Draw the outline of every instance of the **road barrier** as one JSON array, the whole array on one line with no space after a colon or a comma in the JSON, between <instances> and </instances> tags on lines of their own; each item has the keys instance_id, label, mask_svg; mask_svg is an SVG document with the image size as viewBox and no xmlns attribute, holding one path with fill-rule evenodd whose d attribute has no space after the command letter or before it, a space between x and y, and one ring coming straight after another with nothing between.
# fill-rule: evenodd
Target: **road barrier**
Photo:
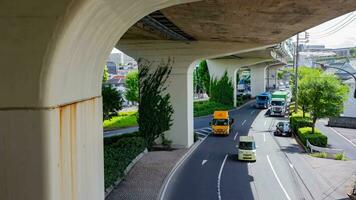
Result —
<instances>
[{"instance_id":1,"label":"road barrier","mask_svg":"<svg viewBox=\"0 0 356 200\"><path fill-rule=\"evenodd\" d=\"M356 118L354 117L332 117L334 118L329 118L328 125L332 127L336 127L351 128L356 128Z\"/></svg>"},{"instance_id":2,"label":"road barrier","mask_svg":"<svg viewBox=\"0 0 356 200\"><path fill-rule=\"evenodd\" d=\"M307 147L309 147L312 154L314 152L312 151L323 152L329 154L343 154L346 152L342 149L336 149L326 148L315 146L311 144L310 143L307 139Z\"/></svg>"}]
</instances>

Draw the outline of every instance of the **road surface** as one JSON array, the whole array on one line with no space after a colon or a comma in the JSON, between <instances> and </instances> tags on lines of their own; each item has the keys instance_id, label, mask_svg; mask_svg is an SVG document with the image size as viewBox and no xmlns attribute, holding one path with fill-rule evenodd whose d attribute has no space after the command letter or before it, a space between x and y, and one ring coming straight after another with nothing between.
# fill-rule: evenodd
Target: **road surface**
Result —
<instances>
[{"instance_id":1,"label":"road surface","mask_svg":"<svg viewBox=\"0 0 356 200\"><path fill-rule=\"evenodd\" d=\"M291 146L291 148L282 149L277 140L283 140L287 138L276 138L270 133L279 119L264 116L265 110L260 110L253 108L248 104L239 110L229 113L235 120L232 133L228 136L224 137L220 137L209 135L204 140L197 148L177 169L166 186L161 199L177 200L204 199L267 199L275 200L296 199L303 199L303 192L292 166L285 155L283 151L298 151L298 147ZM243 136L250 135L254 136L258 147L257 152L257 162L253 163L237 161L237 152L235 147L238 141L238 136ZM202 126L197 129L204 129Z\"/></svg>"}]
</instances>

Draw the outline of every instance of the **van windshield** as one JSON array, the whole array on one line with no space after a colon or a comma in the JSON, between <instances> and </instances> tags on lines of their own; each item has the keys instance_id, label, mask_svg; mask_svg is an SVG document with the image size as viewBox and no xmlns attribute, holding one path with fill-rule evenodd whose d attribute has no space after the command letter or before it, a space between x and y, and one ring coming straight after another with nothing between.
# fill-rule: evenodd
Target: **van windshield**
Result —
<instances>
[{"instance_id":1,"label":"van windshield","mask_svg":"<svg viewBox=\"0 0 356 200\"><path fill-rule=\"evenodd\" d=\"M284 106L284 102L282 101L272 101L271 104L273 106Z\"/></svg>"},{"instance_id":2,"label":"van windshield","mask_svg":"<svg viewBox=\"0 0 356 200\"><path fill-rule=\"evenodd\" d=\"M226 119L213 119L213 125L218 126L224 126L228 125L228 120Z\"/></svg>"},{"instance_id":3,"label":"van windshield","mask_svg":"<svg viewBox=\"0 0 356 200\"><path fill-rule=\"evenodd\" d=\"M239 142L239 149L246 150L252 150L256 149L255 144L254 142Z\"/></svg>"}]
</instances>

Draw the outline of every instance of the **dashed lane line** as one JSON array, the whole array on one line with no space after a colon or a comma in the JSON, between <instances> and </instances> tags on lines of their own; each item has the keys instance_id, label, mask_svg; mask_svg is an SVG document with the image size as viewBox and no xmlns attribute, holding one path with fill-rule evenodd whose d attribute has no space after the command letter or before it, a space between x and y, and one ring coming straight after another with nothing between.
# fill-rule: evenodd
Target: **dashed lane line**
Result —
<instances>
[{"instance_id":1,"label":"dashed lane line","mask_svg":"<svg viewBox=\"0 0 356 200\"><path fill-rule=\"evenodd\" d=\"M234 137L234 140L235 142L238 135L238 133L237 131Z\"/></svg>"},{"instance_id":2,"label":"dashed lane line","mask_svg":"<svg viewBox=\"0 0 356 200\"><path fill-rule=\"evenodd\" d=\"M246 120L244 120L241 125L242 127L246 122Z\"/></svg>"}]
</instances>

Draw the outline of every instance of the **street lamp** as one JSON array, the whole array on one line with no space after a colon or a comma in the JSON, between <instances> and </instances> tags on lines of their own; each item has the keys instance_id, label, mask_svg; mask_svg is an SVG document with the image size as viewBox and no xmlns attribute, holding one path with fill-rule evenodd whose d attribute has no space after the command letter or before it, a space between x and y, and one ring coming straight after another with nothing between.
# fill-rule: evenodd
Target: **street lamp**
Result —
<instances>
[{"instance_id":1,"label":"street lamp","mask_svg":"<svg viewBox=\"0 0 356 200\"><path fill-rule=\"evenodd\" d=\"M330 68L337 69L342 71L350 75L354 78L355 82L354 98L356 99L356 76L352 73L341 68L329 66L326 66L325 64L317 63L320 64L321 68L325 70L325 69Z\"/></svg>"}]
</instances>

